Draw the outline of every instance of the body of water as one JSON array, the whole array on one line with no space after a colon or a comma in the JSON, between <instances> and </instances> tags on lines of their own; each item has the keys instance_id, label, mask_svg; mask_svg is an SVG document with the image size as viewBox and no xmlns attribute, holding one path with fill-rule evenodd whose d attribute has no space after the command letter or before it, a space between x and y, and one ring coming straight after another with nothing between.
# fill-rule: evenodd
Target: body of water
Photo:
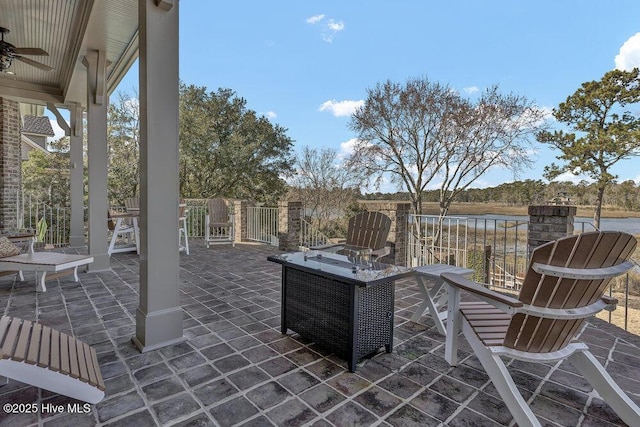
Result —
<instances>
[{"instance_id":1,"label":"body of water","mask_svg":"<svg viewBox=\"0 0 640 427\"><path fill-rule=\"evenodd\" d=\"M640 218L601 218L601 230L623 231L632 234L640 234ZM478 219L478 226L483 226L486 221L486 228L492 228L495 221L502 223L505 221L516 221L524 223L530 220L528 216L491 215L490 215L455 215L455 217L466 218L471 220ZM582 217L575 217L574 222L574 229L582 231L594 231L593 222L592 218ZM473 225L473 221L470 221L471 225Z\"/></svg>"}]
</instances>

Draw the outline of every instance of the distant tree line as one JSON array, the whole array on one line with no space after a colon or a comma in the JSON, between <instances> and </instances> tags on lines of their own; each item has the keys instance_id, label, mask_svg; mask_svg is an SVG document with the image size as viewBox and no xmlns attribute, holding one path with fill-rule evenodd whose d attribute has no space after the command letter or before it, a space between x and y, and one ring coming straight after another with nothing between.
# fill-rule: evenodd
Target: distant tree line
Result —
<instances>
[{"instance_id":1,"label":"distant tree line","mask_svg":"<svg viewBox=\"0 0 640 427\"><path fill-rule=\"evenodd\" d=\"M594 206L597 201L598 193L597 184L584 181L578 183L554 181L547 183L541 180L526 180L507 183L494 187L466 189L455 196L454 202L495 203L514 206L527 206L531 204L541 204L550 202L560 195L568 197L570 204L578 206ZM604 195L604 206L632 211L640 211L640 186L630 179L619 183L611 184L609 191ZM402 200L411 201L408 192L385 193L376 192L362 195L362 199L381 200ZM439 190L427 190L424 195L424 202L439 202Z\"/></svg>"}]
</instances>

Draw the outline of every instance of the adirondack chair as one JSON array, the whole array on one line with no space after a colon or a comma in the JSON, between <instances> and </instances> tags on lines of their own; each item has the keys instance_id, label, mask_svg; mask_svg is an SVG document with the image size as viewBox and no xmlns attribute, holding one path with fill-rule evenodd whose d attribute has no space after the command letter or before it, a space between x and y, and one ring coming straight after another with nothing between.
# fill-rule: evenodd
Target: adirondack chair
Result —
<instances>
[{"instance_id":1,"label":"adirondack chair","mask_svg":"<svg viewBox=\"0 0 640 427\"><path fill-rule=\"evenodd\" d=\"M112 215L110 211L108 211L108 220L107 225L108 231L111 235L109 238L108 254L110 255L114 253L131 251L134 250L139 254L139 232L137 226L137 218L135 222L134 220L129 218L121 218L114 220L113 216L117 216L117 214ZM118 240L124 241L125 245L116 246ZM135 246L133 244L135 240Z\"/></svg>"},{"instance_id":2,"label":"adirondack chair","mask_svg":"<svg viewBox=\"0 0 640 427\"><path fill-rule=\"evenodd\" d=\"M568 359L621 418L630 425L640 425L640 409L620 388L588 349L587 345L577 340L585 319L604 309L613 310L617 301L603 294L611 278L624 273L634 265L628 260L637 245L636 238L626 233L605 231L585 233L560 239L543 245L534 250L521 291L517 299L486 289L482 284L470 281L459 275L447 273L440 275L450 285L445 356L450 365L457 365L457 344L460 328L519 426L541 426L539 422L519 392L500 355L532 362L546 362ZM481 301L460 302L461 290L470 293Z\"/></svg>"},{"instance_id":3,"label":"adirondack chair","mask_svg":"<svg viewBox=\"0 0 640 427\"><path fill-rule=\"evenodd\" d=\"M386 245L391 225L391 219L387 216L379 212L371 212L367 211L355 215L349 219L346 240L338 244L331 244L312 247L309 249L336 252L349 255L351 253L366 250L370 251L372 258L379 258L389 254L391 249Z\"/></svg>"},{"instance_id":4,"label":"adirondack chair","mask_svg":"<svg viewBox=\"0 0 640 427\"><path fill-rule=\"evenodd\" d=\"M233 218L230 214L227 200L220 198L213 198L208 200L207 205L208 209L208 213L205 219L205 239L206 247L209 248L210 244L229 243L235 246L234 233L234 225Z\"/></svg>"}]
</instances>

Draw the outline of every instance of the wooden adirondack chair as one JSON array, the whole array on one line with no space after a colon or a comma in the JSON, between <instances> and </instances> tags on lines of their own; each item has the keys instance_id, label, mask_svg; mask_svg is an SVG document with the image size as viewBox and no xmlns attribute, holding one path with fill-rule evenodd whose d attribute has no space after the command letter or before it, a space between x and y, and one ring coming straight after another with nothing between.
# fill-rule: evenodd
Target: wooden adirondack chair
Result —
<instances>
[{"instance_id":1,"label":"wooden adirondack chair","mask_svg":"<svg viewBox=\"0 0 640 427\"><path fill-rule=\"evenodd\" d=\"M233 218L230 214L227 200L220 198L213 198L208 200L207 204L208 208L208 214L205 220L205 241L207 249L211 244L222 243L230 243L235 246L234 233L234 227Z\"/></svg>"},{"instance_id":2,"label":"wooden adirondack chair","mask_svg":"<svg viewBox=\"0 0 640 427\"><path fill-rule=\"evenodd\" d=\"M540 426L539 422L519 392L500 355L533 362L544 362L568 359L624 421L630 425L640 425L640 409L620 388L588 349L587 345L577 340L585 319L604 309L615 309L616 300L603 295L611 278L624 273L634 265L629 259L637 244L636 239L627 233L606 231L585 233L550 242L535 249L518 300L489 290L481 284L470 281L459 275L446 273L441 276L450 286L445 358L452 366L457 364L457 344L460 328L519 426ZM460 302L460 290L466 291L482 300L477 302Z\"/></svg>"},{"instance_id":3,"label":"wooden adirondack chair","mask_svg":"<svg viewBox=\"0 0 640 427\"><path fill-rule=\"evenodd\" d=\"M390 249L386 244L392 221L388 216L379 212L371 212L367 211L355 215L349 219L346 240L338 244L330 244L309 248L315 250L321 250L341 253L349 255L350 252L359 252L363 250L370 250L372 258L378 258L390 254Z\"/></svg>"}]
</instances>

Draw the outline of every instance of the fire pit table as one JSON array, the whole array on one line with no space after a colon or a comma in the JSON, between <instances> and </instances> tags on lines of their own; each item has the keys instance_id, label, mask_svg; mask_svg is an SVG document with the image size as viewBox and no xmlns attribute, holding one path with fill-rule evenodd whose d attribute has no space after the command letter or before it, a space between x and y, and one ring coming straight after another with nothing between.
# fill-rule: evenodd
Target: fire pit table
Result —
<instances>
[{"instance_id":1,"label":"fire pit table","mask_svg":"<svg viewBox=\"0 0 640 427\"><path fill-rule=\"evenodd\" d=\"M387 352L391 352L393 345L394 300L395 280L414 274L411 269L372 261L365 256L349 256L323 252L309 251L270 256L268 260L282 265L281 330L283 334L289 329L347 360L350 372L354 372L358 360L384 347Z\"/></svg>"}]
</instances>

